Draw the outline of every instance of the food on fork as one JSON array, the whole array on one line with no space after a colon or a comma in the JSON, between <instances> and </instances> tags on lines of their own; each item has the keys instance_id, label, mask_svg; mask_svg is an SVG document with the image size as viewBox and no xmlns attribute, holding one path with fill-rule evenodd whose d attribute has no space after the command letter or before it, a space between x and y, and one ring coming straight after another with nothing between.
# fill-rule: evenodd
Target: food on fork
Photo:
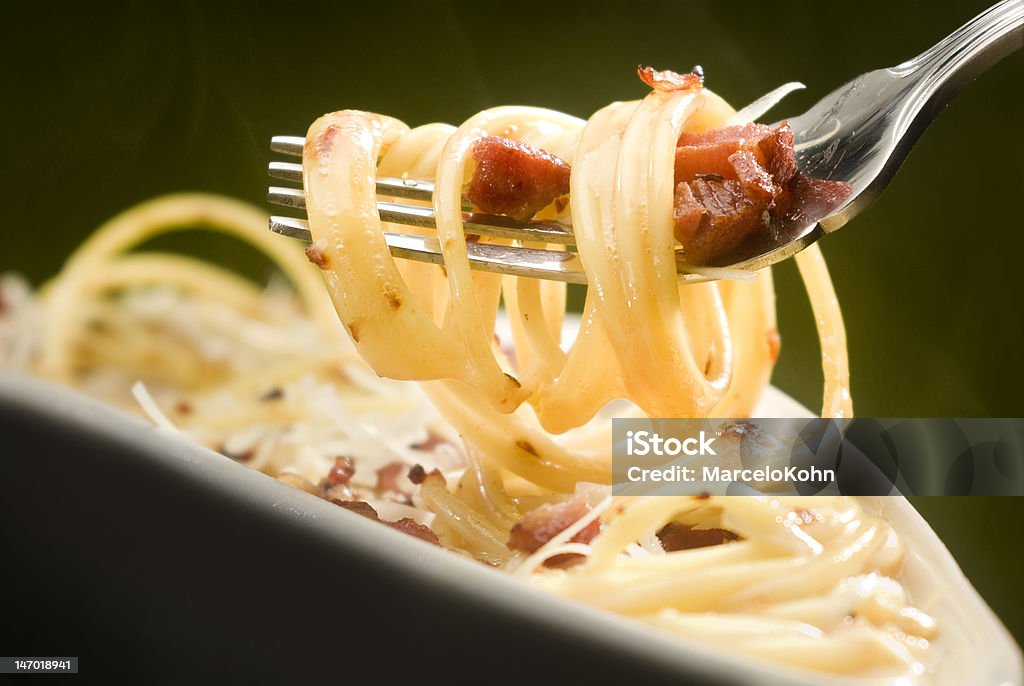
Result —
<instances>
[{"instance_id":1,"label":"food on fork","mask_svg":"<svg viewBox=\"0 0 1024 686\"><path fill-rule=\"evenodd\" d=\"M849 183L814 179L800 172L795 157L793 132L787 121L773 128L762 124L735 125L708 131L683 131L676 144L675 155L673 220L684 263L697 266L719 263L754 234L770 231L774 224L806 217L820 217L837 206L852 192ZM569 204L570 167L564 160L534 146L499 136L484 136L473 145L474 170L466 195L477 209L526 222L552 204L551 215L561 216ZM683 76L640 67L640 78L653 88L675 91L701 88L704 76L696 70Z\"/></svg>"},{"instance_id":2,"label":"food on fork","mask_svg":"<svg viewBox=\"0 0 1024 686\"><path fill-rule=\"evenodd\" d=\"M468 185L467 197L476 207L484 212L509 216L520 221L526 221L569 191L570 167L563 160L540 149L499 136L487 136L474 143L473 153L476 169ZM567 205L563 198L562 209Z\"/></svg>"}]
</instances>

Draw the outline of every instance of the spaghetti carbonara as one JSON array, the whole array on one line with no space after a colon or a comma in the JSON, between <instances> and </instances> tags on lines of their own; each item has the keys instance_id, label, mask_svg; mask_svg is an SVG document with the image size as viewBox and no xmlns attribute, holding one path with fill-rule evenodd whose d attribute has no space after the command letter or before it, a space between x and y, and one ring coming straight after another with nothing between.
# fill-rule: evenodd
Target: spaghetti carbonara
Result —
<instances>
[{"instance_id":1,"label":"spaghetti carbonara","mask_svg":"<svg viewBox=\"0 0 1024 686\"><path fill-rule=\"evenodd\" d=\"M768 383L778 349L772 275L680 286L676 274L678 183L674 157L680 136L748 125L789 88L785 87L738 113L700 84L674 82L668 74L640 101L612 103L585 121L538 107L501 107L478 113L458 127L436 124L412 128L387 116L355 111L328 113L311 126L305 142L304 183L315 257L328 289L295 241L271 235L263 213L230 199L196 194L163 197L129 210L106 224L72 256L59 276L35 294L8 276L0 285L0 364L28 369L129 407L141 406L155 421L292 485L549 589L725 651L808 670L903 684L927 676L935 621L915 607L898 579L904 544L888 523L851 497L610 497L610 401L629 401L621 412L666 417L749 417ZM464 233L464 188L480 164L473 147L485 138L499 138L554 157L571 169L567 196L536 210L535 217L571 224L589 286L577 334L564 339L566 285L470 271L466 240L503 241ZM382 224L376 210L376 175L431 179L443 266L392 259L382 231L415 231ZM136 251L136 247L157 233L196 226L224 231L262 249L286 277L262 289L218 266L189 257ZM820 334L825 382L822 416L851 416L844 325L823 257L815 246L797 256ZM496 322L506 319L511 336L496 338Z\"/></svg>"}]
</instances>

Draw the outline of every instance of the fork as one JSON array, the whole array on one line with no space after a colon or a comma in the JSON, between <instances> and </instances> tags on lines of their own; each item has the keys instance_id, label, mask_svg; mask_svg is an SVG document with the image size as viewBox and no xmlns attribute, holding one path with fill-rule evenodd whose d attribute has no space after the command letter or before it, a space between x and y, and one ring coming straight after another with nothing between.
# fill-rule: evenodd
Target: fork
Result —
<instances>
[{"instance_id":1,"label":"fork","mask_svg":"<svg viewBox=\"0 0 1024 686\"><path fill-rule=\"evenodd\" d=\"M796 159L801 172L816 178L847 182L852 190L845 200L822 218L793 220L773 229L771 240L752 243L732 258L732 263L709 269L679 263L679 282L705 282L725 275L720 268L752 272L789 258L850 221L883 191L908 155L914 143L946 104L977 76L1024 45L1024 0L1005 0L984 11L919 56L893 67L864 73L829 94L803 114L789 120L794 132ZM476 242L466 243L470 266L476 269L518 276L581 283L587 282L578 257L574 251L572 227L556 222L529 221L522 224L503 216L475 213L465 200L463 206L466 233L567 246L566 251ZM385 231L386 242L394 256L439 264L444 261L436 238ZM424 228L434 228L433 208L378 200L377 205L381 221ZM376 180L378 195L430 203L434 189L431 181L380 177ZM307 241L311 240L308 224L303 218L271 216L270 230ZM304 210L302 188L271 186L267 195L270 203ZM271 177L302 184L301 164L271 161L268 169ZM303 137L274 136L271 143L272 151L302 157Z\"/></svg>"}]
</instances>

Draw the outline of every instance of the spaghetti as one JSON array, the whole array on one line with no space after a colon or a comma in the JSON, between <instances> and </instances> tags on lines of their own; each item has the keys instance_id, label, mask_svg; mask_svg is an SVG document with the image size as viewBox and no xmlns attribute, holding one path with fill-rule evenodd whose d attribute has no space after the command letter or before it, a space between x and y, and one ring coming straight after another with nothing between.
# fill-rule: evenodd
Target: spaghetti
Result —
<instances>
[{"instance_id":1,"label":"spaghetti","mask_svg":"<svg viewBox=\"0 0 1024 686\"><path fill-rule=\"evenodd\" d=\"M765 269L755 280L678 285L672 218L674 147L680 135L751 122L786 89L737 113L704 87L655 88L641 101L613 103L584 121L542 108L501 107L479 113L457 128L438 124L411 128L391 117L355 111L331 112L310 126L303 160L306 201L316 254L337 319L314 270L293 241L267 234L264 215L235 201L197 194L162 197L118 215L75 253L59 276L34 299L11 281L1 282L7 303L0 318L0 364L19 365L129 406L130 385L158 421L255 468L404 530L427 525L442 545L554 591L723 650L800 668L904 683L926 676L935 622L913 606L898 578L904 547L896 531L852 497L610 497L610 426L605 408L612 400L629 399L632 412L656 416L750 416L768 382L778 349L771 272ZM473 145L487 136L499 136L540 149L572 164L569 201L544 207L537 216L571 222L589 286L579 332L564 342L565 285L470 271L462 222L463 186L474 170ZM444 266L393 260L375 204L375 175L434 179L434 208ZM293 288L273 284L264 291L214 265L189 258L129 251L158 232L200 226L225 231L255 245L273 259ZM816 246L796 257L818 325L825 375L824 416L852 415L843 324L826 266ZM498 341L494 335L503 298L512 340Z\"/></svg>"}]
</instances>

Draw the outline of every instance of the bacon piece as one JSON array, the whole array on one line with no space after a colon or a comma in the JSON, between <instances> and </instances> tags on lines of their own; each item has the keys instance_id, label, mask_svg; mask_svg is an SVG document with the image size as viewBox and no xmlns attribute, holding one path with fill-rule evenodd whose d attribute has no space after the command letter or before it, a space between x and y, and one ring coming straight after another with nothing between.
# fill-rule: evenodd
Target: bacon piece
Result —
<instances>
[{"instance_id":1,"label":"bacon piece","mask_svg":"<svg viewBox=\"0 0 1024 686\"><path fill-rule=\"evenodd\" d=\"M559 503L543 504L527 513L511 530L508 544L510 548L529 553L534 552L564 530L586 515L590 508L585 498L581 495ZM573 542L588 543L601 531L600 519L595 519L569 540Z\"/></svg>"},{"instance_id":2,"label":"bacon piece","mask_svg":"<svg viewBox=\"0 0 1024 686\"><path fill-rule=\"evenodd\" d=\"M332 502L348 510L401 532L415 537L435 545L440 545L439 540L434 532L428 527L408 517L395 521L389 521L381 520L376 510L368 503L364 501L358 501L335 499Z\"/></svg>"},{"instance_id":3,"label":"bacon piece","mask_svg":"<svg viewBox=\"0 0 1024 686\"><path fill-rule=\"evenodd\" d=\"M428 527L415 521L412 518L406 517L393 522L383 522L393 529L420 539L432 544L440 546L440 542L436 534Z\"/></svg>"},{"instance_id":4,"label":"bacon piece","mask_svg":"<svg viewBox=\"0 0 1024 686\"><path fill-rule=\"evenodd\" d=\"M795 156L793 131L788 121L785 121L761 139L758 145L765 157L767 170L780 186L785 186L798 174L798 168Z\"/></svg>"},{"instance_id":5,"label":"bacon piece","mask_svg":"<svg viewBox=\"0 0 1024 686\"><path fill-rule=\"evenodd\" d=\"M325 479L326 484L331 486L342 485L347 486L355 472L355 468L352 459L342 456L336 458Z\"/></svg>"},{"instance_id":6,"label":"bacon piece","mask_svg":"<svg viewBox=\"0 0 1024 686\"><path fill-rule=\"evenodd\" d=\"M700 88L703 84L703 70L697 65L690 73L682 74L669 70L659 71L647 66L640 65L637 69L638 76L642 81L653 89L660 92L672 92Z\"/></svg>"},{"instance_id":7,"label":"bacon piece","mask_svg":"<svg viewBox=\"0 0 1024 686\"><path fill-rule=\"evenodd\" d=\"M319 239L305 248L305 253L308 260L317 266L322 270L327 270L331 267L329 258L324 252L327 246L326 241Z\"/></svg>"},{"instance_id":8,"label":"bacon piece","mask_svg":"<svg viewBox=\"0 0 1024 686\"><path fill-rule=\"evenodd\" d=\"M850 188L847 184L811 179L800 173L795 157L793 132L787 121L774 128L759 124L749 124L702 132L684 132L679 136L675 157L675 188L674 225L676 238L682 244L684 259L693 265L707 264L726 256L755 234L768 230L774 220L815 221L828 215L849 195Z\"/></svg>"},{"instance_id":9,"label":"bacon piece","mask_svg":"<svg viewBox=\"0 0 1024 686\"><path fill-rule=\"evenodd\" d=\"M703 205L706 212L704 221L709 223L710 233L717 234L704 239L724 244L726 231L748 233L760 226L762 207L751 199L739 181L698 178L691 185L695 199Z\"/></svg>"},{"instance_id":10,"label":"bacon piece","mask_svg":"<svg viewBox=\"0 0 1024 686\"><path fill-rule=\"evenodd\" d=\"M691 237L695 235L706 212L704 205L697 201L689 183L679 182L676 187L674 201L673 216L676 236L680 241L685 243Z\"/></svg>"},{"instance_id":11,"label":"bacon piece","mask_svg":"<svg viewBox=\"0 0 1024 686\"><path fill-rule=\"evenodd\" d=\"M409 471L408 478L414 485L420 485L429 478L435 478L440 479L442 483L447 483L445 478L439 469L434 469L428 473L420 464L415 464Z\"/></svg>"},{"instance_id":12,"label":"bacon piece","mask_svg":"<svg viewBox=\"0 0 1024 686\"><path fill-rule=\"evenodd\" d=\"M377 481L376 488L379 497L394 502L410 505L412 504L412 493L406 478L409 468L405 462L393 461L376 470Z\"/></svg>"},{"instance_id":13,"label":"bacon piece","mask_svg":"<svg viewBox=\"0 0 1024 686\"><path fill-rule=\"evenodd\" d=\"M697 529L677 523L671 522L657 532L657 536L666 552L671 552L718 545L727 542L737 540L738 536L732 532L721 528Z\"/></svg>"},{"instance_id":14,"label":"bacon piece","mask_svg":"<svg viewBox=\"0 0 1024 686\"><path fill-rule=\"evenodd\" d=\"M692 131L683 131L678 139L677 146L699 146L731 141L751 141L755 144L773 131L770 126L751 122L750 124L726 127L707 131L696 132Z\"/></svg>"},{"instance_id":15,"label":"bacon piece","mask_svg":"<svg viewBox=\"0 0 1024 686\"><path fill-rule=\"evenodd\" d=\"M826 216L843 203L852 191L852 186L845 182L817 179L799 173L791 183L790 204L785 216L789 218L804 220L816 220Z\"/></svg>"},{"instance_id":16,"label":"bacon piece","mask_svg":"<svg viewBox=\"0 0 1024 686\"><path fill-rule=\"evenodd\" d=\"M408 474L408 478L413 484L418 485L422 484L428 476L424 468L419 464L415 464L410 470Z\"/></svg>"},{"instance_id":17,"label":"bacon piece","mask_svg":"<svg viewBox=\"0 0 1024 686\"><path fill-rule=\"evenodd\" d=\"M766 161L765 153L761 147L761 143L773 130L769 127L757 123L702 132L683 132L678 140L675 161L675 183L692 181L700 176L717 175L724 179L739 180L740 174L732 157L738 153L743 152L750 153L757 165L764 165ZM750 158L742 158L746 161Z\"/></svg>"},{"instance_id":18,"label":"bacon piece","mask_svg":"<svg viewBox=\"0 0 1024 686\"><path fill-rule=\"evenodd\" d=\"M364 501L357 501L349 500L335 499L330 501L348 510L377 522L381 521L377 512L370 504Z\"/></svg>"},{"instance_id":19,"label":"bacon piece","mask_svg":"<svg viewBox=\"0 0 1024 686\"><path fill-rule=\"evenodd\" d=\"M325 477L320 481L319 485L322 491L322 497L328 500L348 500L352 494L349 483L355 472L353 461L346 457L337 457Z\"/></svg>"},{"instance_id":20,"label":"bacon piece","mask_svg":"<svg viewBox=\"0 0 1024 686\"><path fill-rule=\"evenodd\" d=\"M404 493L399 480L400 476L406 471L407 467L405 463L397 461L393 461L376 470L377 482L376 486L379 493L395 493L402 494Z\"/></svg>"},{"instance_id":21,"label":"bacon piece","mask_svg":"<svg viewBox=\"0 0 1024 686\"><path fill-rule=\"evenodd\" d=\"M439 434L428 430L427 439L420 443L415 444L411 446L413 449L425 452L431 452L440 446L445 445L451 445L451 443L445 438Z\"/></svg>"},{"instance_id":22,"label":"bacon piece","mask_svg":"<svg viewBox=\"0 0 1024 686\"><path fill-rule=\"evenodd\" d=\"M539 211L569 191L570 168L562 159L537 148L502 137L491 136L479 139L474 145L473 150L476 167L467 192L468 199L479 209L484 212L509 216L519 221L527 221Z\"/></svg>"},{"instance_id":23,"label":"bacon piece","mask_svg":"<svg viewBox=\"0 0 1024 686\"><path fill-rule=\"evenodd\" d=\"M748 150L740 150L730 156L728 161L743 189L747 193L748 197L756 203L760 203L768 207L772 206L777 195L781 193L781 189L775 182L772 175L761 165L754 153Z\"/></svg>"},{"instance_id":24,"label":"bacon piece","mask_svg":"<svg viewBox=\"0 0 1024 686\"><path fill-rule=\"evenodd\" d=\"M738 140L733 140L690 146L680 146L676 148L674 180L678 183L692 181L699 177L717 177L736 179L736 171L730 160L732 156L743 149Z\"/></svg>"},{"instance_id":25,"label":"bacon piece","mask_svg":"<svg viewBox=\"0 0 1024 686\"><path fill-rule=\"evenodd\" d=\"M692 264L706 264L714 258L731 252L751 235L766 226L764 205L752 200L739 181L698 178L689 184L694 200L703 210L698 223L694 226L692 203L687 208L687 215L677 220L675 226L676 238L683 244L685 260ZM676 197L681 196L677 189Z\"/></svg>"}]
</instances>

